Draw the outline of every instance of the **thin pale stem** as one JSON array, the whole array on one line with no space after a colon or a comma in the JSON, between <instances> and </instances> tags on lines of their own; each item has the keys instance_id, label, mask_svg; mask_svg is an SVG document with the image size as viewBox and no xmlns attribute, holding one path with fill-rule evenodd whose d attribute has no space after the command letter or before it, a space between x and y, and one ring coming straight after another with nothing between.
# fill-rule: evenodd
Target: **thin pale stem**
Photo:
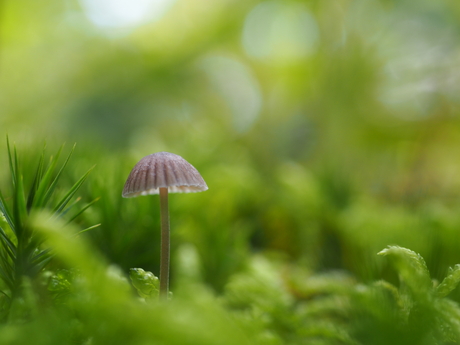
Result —
<instances>
[{"instance_id":1,"label":"thin pale stem","mask_svg":"<svg viewBox=\"0 0 460 345\"><path fill-rule=\"evenodd\" d=\"M170 247L170 228L169 221L168 198L168 188L159 188L160 192L160 202L161 224L161 248L160 271L160 299L167 299L169 286Z\"/></svg>"}]
</instances>

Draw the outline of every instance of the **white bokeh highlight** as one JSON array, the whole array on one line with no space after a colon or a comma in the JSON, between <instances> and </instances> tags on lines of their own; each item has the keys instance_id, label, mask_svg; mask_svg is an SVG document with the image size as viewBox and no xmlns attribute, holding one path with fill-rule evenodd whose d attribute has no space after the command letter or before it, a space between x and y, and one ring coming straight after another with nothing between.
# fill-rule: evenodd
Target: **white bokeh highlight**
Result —
<instances>
[{"instance_id":1,"label":"white bokeh highlight","mask_svg":"<svg viewBox=\"0 0 460 345\"><path fill-rule=\"evenodd\" d=\"M306 6L296 3L288 3L280 1L266 1L256 6L248 15L245 22L242 39L242 44L246 53L252 57L262 59L289 60L303 58L316 52L320 36L317 22Z\"/></svg>"},{"instance_id":2,"label":"white bokeh highlight","mask_svg":"<svg viewBox=\"0 0 460 345\"><path fill-rule=\"evenodd\" d=\"M99 27L107 29L125 29L134 28L144 24L150 23L159 20L175 2L175 0L80 0L84 11L89 20Z\"/></svg>"}]
</instances>

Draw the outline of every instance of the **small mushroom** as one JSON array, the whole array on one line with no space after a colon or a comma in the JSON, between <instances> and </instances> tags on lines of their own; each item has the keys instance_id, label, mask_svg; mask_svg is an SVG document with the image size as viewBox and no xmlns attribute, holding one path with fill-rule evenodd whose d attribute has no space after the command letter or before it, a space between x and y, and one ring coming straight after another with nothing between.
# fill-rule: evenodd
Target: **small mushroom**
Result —
<instances>
[{"instance_id":1,"label":"small mushroom","mask_svg":"<svg viewBox=\"0 0 460 345\"><path fill-rule=\"evenodd\" d=\"M168 203L168 192L173 193L183 193L204 191L208 189L207 185L197 170L189 163L179 155L166 152L159 152L147 156L141 159L132 170L126 181L122 194L124 198L136 197L140 195L159 194L160 198L161 232L161 249L160 272L160 298L166 298L168 294L169 280L170 238L170 233Z\"/></svg>"}]
</instances>

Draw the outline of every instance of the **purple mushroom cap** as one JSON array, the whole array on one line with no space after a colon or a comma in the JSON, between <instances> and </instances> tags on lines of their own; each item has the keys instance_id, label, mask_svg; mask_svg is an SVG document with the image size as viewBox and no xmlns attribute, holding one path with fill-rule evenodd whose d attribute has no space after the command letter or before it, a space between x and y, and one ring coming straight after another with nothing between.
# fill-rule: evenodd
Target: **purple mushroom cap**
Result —
<instances>
[{"instance_id":1,"label":"purple mushroom cap","mask_svg":"<svg viewBox=\"0 0 460 345\"><path fill-rule=\"evenodd\" d=\"M179 155L166 152L159 152L147 156L141 159L132 170L125 184L122 194L124 198L135 197L140 195L159 194L159 188L168 188L168 192L173 193L183 193L204 191L208 189L207 185L197 170L189 163Z\"/></svg>"}]
</instances>

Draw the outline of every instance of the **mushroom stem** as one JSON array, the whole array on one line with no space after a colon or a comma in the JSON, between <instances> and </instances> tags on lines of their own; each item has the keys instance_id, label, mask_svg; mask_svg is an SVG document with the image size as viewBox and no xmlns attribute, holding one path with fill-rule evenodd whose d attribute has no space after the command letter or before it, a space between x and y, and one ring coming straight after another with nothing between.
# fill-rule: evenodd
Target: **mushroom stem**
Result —
<instances>
[{"instance_id":1,"label":"mushroom stem","mask_svg":"<svg viewBox=\"0 0 460 345\"><path fill-rule=\"evenodd\" d=\"M160 200L161 226L161 248L160 271L160 299L167 299L168 294L169 280L170 244L170 227L169 222L168 199L168 188L161 187L159 188Z\"/></svg>"}]
</instances>

